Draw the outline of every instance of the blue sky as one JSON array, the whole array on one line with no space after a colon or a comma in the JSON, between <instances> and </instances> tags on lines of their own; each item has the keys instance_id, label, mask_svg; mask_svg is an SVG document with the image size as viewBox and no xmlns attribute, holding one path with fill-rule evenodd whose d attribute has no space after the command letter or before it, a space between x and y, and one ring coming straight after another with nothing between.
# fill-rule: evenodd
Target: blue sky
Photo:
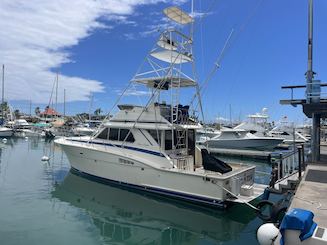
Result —
<instances>
[{"instance_id":1,"label":"blue sky","mask_svg":"<svg viewBox=\"0 0 327 245\"><path fill-rule=\"evenodd\" d=\"M12 106L28 112L29 108L28 100L32 99L32 109L36 106L44 107L49 99L55 72L59 69L59 100L62 101L63 87L67 90L66 98L70 101L66 106L68 113L74 114L78 112L89 110L89 94L92 90L94 97L93 110L100 107L105 111L109 110L117 98L118 94L133 76L146 55L152 47L158 35L156 26L168 23L162 19L162 9L175 3L167 0L99 1L100 5L92 5L89 1L75 0L73 6L61 0L45 6L33 6L33 2L21 7L21 1L4 0L0 5L7 14L0 14L2 20L14 15L12 23L19 20L18 15L26 14L26 24L36 34L23 42L26 28L12 30L15 24L6 33L11 41L3 39L0 43L0 53L6 68L6 95ZM212 120L218 116L229 118L229 107L232 106L232 117L236 119L260 111L263 107L267 107L272 120L277 120L285 115L301 124L304 117L300 108L279 105L279 100L288 97L289 93L282 91L280 87L287 84L304 84L305 78L307 51L307 0L301 0L194 0L196 12L209 12L206 17L196 23L194 42L198 76L200 84L210 71L230 31L234 29L232 40L222 60L220 68L209 82L203 97L206 120ZM314 45L314 70L318 73L316 78L324 80L327 76L327 55L327 37L325 29L327 2L323 0L315 0ZM190 1L177 1L186 12L190 10ZM304 97L304 89L297 93L298 97ZM137 98L129 97L130 102L138 102ZM40 13L49 8L50 14ZM46 65L42 70L34 68L43 66L45 61ZM27 57L32 47L33 54ZM26 52L17 52L22 47ZM62 110L62 103L58 109Z\"/></svg>"}]
</instances>

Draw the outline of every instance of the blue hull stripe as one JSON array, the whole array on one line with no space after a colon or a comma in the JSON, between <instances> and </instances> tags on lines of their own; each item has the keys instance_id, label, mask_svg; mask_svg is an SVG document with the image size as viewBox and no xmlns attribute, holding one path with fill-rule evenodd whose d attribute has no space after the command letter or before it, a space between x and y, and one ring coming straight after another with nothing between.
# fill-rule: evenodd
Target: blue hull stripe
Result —
<instances>
[{"instance_id":1,"label":"blue hull stripe","mask_svg":"<svg viewBox=\"0 0 327 245\"><path fill-rule=\"evenodd\" d=\"M221 200L192 195L173 191L158 188L152 187L141 186L123 182L117 181L96 176L80 171L79 170L72 167L71 166L71 170L76 173L88 179L90 179L100 183L107 184L112 184L114 185L128 188L133 189L165 196L190 202L200 204L202 204L213 207L225 208L227 207L227 203Z\"/></svg>"},{"instance_id":2,"label":"blue hull stripe","mask_svg":"<svg viewBox=\"0 0 327 245\"><path fill-rule=\"evenodd\" d=\"M129 146L125 146L114 144L98 142L90 141L79 140L71 139L67 139L67 140L75 142L79 142L93 144L109 146L123 148L127 149L141 152L154 155L161 157L165 157L162 153L149 150L133 147Z\"/></svg>"}]
</instances>

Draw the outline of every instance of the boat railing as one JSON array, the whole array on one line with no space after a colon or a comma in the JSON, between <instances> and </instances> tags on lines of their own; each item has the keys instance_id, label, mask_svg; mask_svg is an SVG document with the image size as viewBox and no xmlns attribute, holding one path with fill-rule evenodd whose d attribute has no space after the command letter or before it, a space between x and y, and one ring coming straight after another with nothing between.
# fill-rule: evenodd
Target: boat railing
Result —
<instances>
[{"instance_id":1,"label":"boat railing","mask_svg":"<svg viewBox=\"0 0 327 245\"><path fill-rule=\"evenodd\" d=\"M306 102L306 99L301 99L295 98L296 94L295 96L294 90L297 89L306 89L306 98L319 103L325 103L327 100L327 93L326 91L322 91L322 89L327 87L327 83L322 83L318 80L315 80L311 83L307 83L307 85L282 86L281 88L285 90L289 90L290 92L290 98L281 100L280 101L281 104L290 104L295 106L299 104L302 104Z\"/></svg>"},{"instance_id":2,"label":"boat railing","mask_svg":"<svg viewBox=\"0 0 327 245\"><path fill-rule=\"evenodd\" d=\"M298 174L298 179L301 179L302 175L302 173L305 169L305 157L304 146L303 144L301 145L296 147L292 150L289 152L280 153L276 155L273 156L272 161L272 173L271 177L270 186L272 187L277 183L293 175Z\"/></svg>"}]
</instances>

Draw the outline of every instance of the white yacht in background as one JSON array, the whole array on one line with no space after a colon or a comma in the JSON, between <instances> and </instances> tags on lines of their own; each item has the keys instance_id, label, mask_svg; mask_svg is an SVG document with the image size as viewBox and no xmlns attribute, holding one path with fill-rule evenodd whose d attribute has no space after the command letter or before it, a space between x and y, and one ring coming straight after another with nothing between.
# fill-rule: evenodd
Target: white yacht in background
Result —
<instances>
[{"instance_id":1,"label":"white yacht in background","mask_svg":"<svg viewBox=\"0 0 327 245\"><path fill-rule=\"evenodd\" d=\"M198 143L202 143L218 135L219 134L219 130L211 127L205 127L198 129L196 132L196 142Z\"/></svg>"},{"instance_id":2,"label":"white yacht in background","mask_svg":"<svg viewBox=\"0 0 327 245\"><path fill-rule=\"evenodd\" d=\"M254 183L255 166L249 166L242 164L234 164L228 165L209 154L207 150L198 148L195 144L195 131L200 128L199 124L190 119L191 105L182 105L180 99L180 90L187 88L192 88L199 92L198 84L191 76L185 75L194 67L192 51L193 41L192 35L193 21L192 17L177 7L170 7L163 11L169 19L178 23L183 30L187 29L189 34L182 33L182 30L171 28L162 32L156 46L147 56L143 66L130 82L126 91L137 84L144 85L151 90L150 100L144 105L138 105L120 104L118 113L101 126L95 136L62 138L55 140L55 143L61 145L68 158L73 169L77 170L80 174L93 177L101 181L197 203L213 206L226 207L226 203L231 202L247 203L263 193L263 187ZM172 102L167 105L167 97ZM198 96L201 111L201 101Z\"/></svg>"},{"instance_id":3,"label":"white yacht in background","mask_svg":"<svg viewBox=\"0 0 327 245\"><path fill-rule=\"evenodd\" d=\"M272 137L277 137L282 138L284 139L283 143L288 144L297 143L295 144L302 143L306 143L310 140L299 132L297 130L294 125L286 120L286 118L285 118L279 122L272 130L268 132L268 135Z\"/></svg>"},{"instance_id":4,"label":"white yacht in background","mask_svg":"<svg viewBox=\"0 0 327 245\"><path fill-rule=\"evenodd\" d=\"M241 149L264 150L272 150L284 141L282 138L269 137L263 136L262 138L252 134L246 130L240 129L236 129L222 128L216 136L207 140L208 141L202 142L210 149L224 148L233 149Z\"/></svg>"},{"instance_id":5,"label":"white yacht in background","mask_svg":"<svg viewBox=\"0 0 327 245\"><path fill-rule=\"evenodd\" d=\"M0 129L0 137L9 137L13 135L13 131L12 129L7 127L1 126Z\"/></svg>"},{"instance_id":6,"label":"white yacht in background","mask_svg":"<svg viewBox=\"0 0 327 245\"><path fill-rule=\"evenodd\" d=\"M25 119L18 119L14 120L12 124L11 123L15 136L22 137L29 137L40 136L40 133L33 130L33 125L29 124Z\"/></svg>"},{"instance_id":7,"label":"white yacht in background","mask_svg":"<svg viewBox=\"0 0 327 245\"><path fill-rule=\"evenodd\" d=\"M83 136L92 135L96 132L96 128L92 128L87 124L82 124L80 125L74 126L72 130L75 137L76 136Z\"/></svg>"},{"instance_id":8,"label":"white yacht in background","mask_svg":"<svg viewBox=\"0 0 327 245\"><path fill-rule=\"evenodd\" d=\"M261 112L250 115L248 115L248 119L235 127L233 128L236 129L242 129L247 131L250 132L250 133L260 137L265 136L267 136L267 134L269 126L268 120L269 116L267 112L267 108L263 108Z\"/></svg>"}]
</instances>

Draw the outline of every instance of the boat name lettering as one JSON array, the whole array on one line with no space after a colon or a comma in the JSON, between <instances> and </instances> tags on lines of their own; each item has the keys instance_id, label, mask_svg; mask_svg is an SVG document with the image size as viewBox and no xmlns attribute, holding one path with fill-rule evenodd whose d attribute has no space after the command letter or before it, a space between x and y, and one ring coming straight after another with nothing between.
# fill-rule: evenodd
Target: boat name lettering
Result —
<instances>
[{"instance_id":1,"label":"boat name lettering","mask_svg":"<svg viewBox=\"0 0 327 245\"><path fill-rule=\"evenodd\" d=\"M119 163L125 164L134 165L134 162L130 161L125 159L119 158Z\"/></svg>"}]
</instances>

